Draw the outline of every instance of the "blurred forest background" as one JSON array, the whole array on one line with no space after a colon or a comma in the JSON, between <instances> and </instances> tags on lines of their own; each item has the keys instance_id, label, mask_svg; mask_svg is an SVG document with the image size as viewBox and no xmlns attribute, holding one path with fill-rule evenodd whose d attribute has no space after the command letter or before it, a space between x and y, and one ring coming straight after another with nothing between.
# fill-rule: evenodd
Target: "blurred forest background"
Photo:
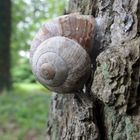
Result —
<instances>
[{"instance_id":1,"label":"blurred forest background","mask_svg":"<svg viewBox=\"0 0 140 140\"><path fill-rule=\"evenodd\" d=\"M50 19L63 14L64 10L65 0L5 0L1 0L0 3L0 140L42 140L45 133L46 124L47 120L47 116L49 108L50 95L48 91L35 81L35 79L31 71L31 68L29 64L29 50L31 41L35 34L43 23Z\"/></svg>"}]
</instances>

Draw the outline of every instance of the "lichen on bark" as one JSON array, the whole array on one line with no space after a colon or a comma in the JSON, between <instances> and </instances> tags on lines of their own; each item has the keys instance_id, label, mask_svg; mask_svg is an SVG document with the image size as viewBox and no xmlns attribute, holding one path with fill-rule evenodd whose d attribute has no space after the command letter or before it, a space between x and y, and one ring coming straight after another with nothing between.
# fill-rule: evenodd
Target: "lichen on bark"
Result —
<instances>
[{"instance_id":1,"label":"lichen on bark","mask_svg":"<svg viewBox=\"0 0 140 140\"><path fill-rule=\"evenodd\" d=\"M98 140L99 138L98 127L97 127L94 113L93 109L94 109L93 103L92 100L91 100L83 94L79 93L81 95L78 97L75 96L77 95L66 95L65 99L63 96L64 95L60 95L54 94L51 106L51 110L50 117L47 127L47 135L46 140L77 140L81 139L90 140Z\"/></svg>"},{"instance_id":2,"label":"lichen on bark","mask_svg":"<svg viewBox=\"0 0 140 140\"><path fill-rule=\"evenodd\" d=\"M94 16L96 20L96 34L94 40L93 48L93 52L91 52L92 62L94 67L93 72L91 79L93 79L92 87L88 86L87 92L81 92L78 96L78 93L69 95L65 95L55 94L53 97L50 112L50 116L48 121L47 134L46 139L49 140L119 140L140 140L140 70L140 2L137 0L88 0L70 0L69 3L68 13L76 12L80 12L82 14L90 14Z\"/></svg>"},{"instance_id":3,"label":"lichen on bark","mask_svg":"<svg viewBox=\"0 0 140 140\"><path fill-rule=\"evenodd\" d=\"M138 95L137 91L139 83L139 65L137 64L140 60L139 54L140 52L140 38L138 38L133 40L128 43L122 44L122 45L118 47L116 46L108 48L108 49L100 54L97 59L97 68L95 74L93 83L92 88L93 93L102 101L110 106L112 106L122 112L126 112L127 110L131 109L136 106L137 99Z\"/></svg>"}]
</instances>

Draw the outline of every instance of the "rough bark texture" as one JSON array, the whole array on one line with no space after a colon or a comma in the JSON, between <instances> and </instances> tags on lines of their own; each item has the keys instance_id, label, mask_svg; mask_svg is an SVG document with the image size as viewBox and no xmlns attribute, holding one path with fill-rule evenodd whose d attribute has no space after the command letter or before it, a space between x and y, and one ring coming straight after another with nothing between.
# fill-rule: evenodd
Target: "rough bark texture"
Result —
<instances>
[{"instance_id":1,"label":"rough bark texture","mask_svg":"<svg viewBox=\"0 0 140 140\"><path fill-rule=\"evenodd\" d=\"M71 0L69 3L69 7L68 12L79 12L83 14L89 14L93 15L96 19L97 24L96 27L96 34L93 46L94 48L92 54L92 60L94 68L93 70L93 74L90 81L86 86L86 92L76 93L72 95L66 95L54 94L53 96L47 130L47 134L46 139L49 140L119 140L140 140L140 68L140 2L137 0Z\"/></svg>"}]
</instances>

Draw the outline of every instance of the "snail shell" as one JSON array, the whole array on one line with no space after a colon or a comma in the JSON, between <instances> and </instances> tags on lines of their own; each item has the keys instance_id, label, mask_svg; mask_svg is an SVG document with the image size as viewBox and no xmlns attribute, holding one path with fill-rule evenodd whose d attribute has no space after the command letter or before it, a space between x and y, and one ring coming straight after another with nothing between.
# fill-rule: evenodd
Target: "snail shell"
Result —
<instances>
[{"instance_id":1,"label":"snail shell","mask_svg":"<svg viewBox=\"0 0 140 140\"><path fill-rule=\"evenodd\" d=\"M93 18L90 16L86 16L74 14L69 14L71 15L67 15L59 17L43 25L43 26L39 31L32 42L30 54L30 60L33 72L38 81L51 90L60 93L70 93L82 89L84 84L89 76L91 71L91 65L90 58L87 52L91 47L90 40L92 37L94 29L94 25Z\"/></svg>"},{"instance_id":2,"label":"snail shell","mask_svg":"<svg viewBox=\"0 0 140 140\"><path fill-rule=\"evenodd\" d=\"M33 54L37 47L44 41L49 38L56 36L63 36L74 40L78 42L88 53L90 52L92 48L92 44L95 28L95 19L90 15L82 15L75 13L77 14L74 14L64 15L56 18L46 23L41 27L39 31L36 35L32 42L31 47L30 56L31 58Z\"/></svg>"},{"instance_id":3,"label":"snail shell","mask_svg":"<svg viewBox=\"0 0 140 140\"><path fill-rule=\"evenodd\" d=\"M86 51L76 42L65 37L53 37L46 40L42 43L40 45L36 50L34 53L33 57L32 66L33 72L36 77L40 83L47 87L51 90L53 91L67 93L79 90L82 88L84 83L89 75L90 71L90 59Z\"/></svg>"}]
</instances>

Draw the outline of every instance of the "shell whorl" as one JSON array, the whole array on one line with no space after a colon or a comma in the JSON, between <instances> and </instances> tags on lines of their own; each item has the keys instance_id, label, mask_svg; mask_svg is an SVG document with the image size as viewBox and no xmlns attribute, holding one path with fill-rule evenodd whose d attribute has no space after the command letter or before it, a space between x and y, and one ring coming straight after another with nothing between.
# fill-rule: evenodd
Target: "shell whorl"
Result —
<instances>
[{"instance_id":1,"label":"shell whorl","mask_svg":"<svg viewBox=\"0 0 140 140\"><path fill-rule=\"evenodd\" d=\"M94 34L95 26L95 21L93 17L88 15L72 14L61 16L50 21L44 24L36 35L32 42L30 52L30 61L32 66L32 70L34 74L38 81L51 90L60 93L68 93L82 89L84 84L87 80L91 71L91 64L90 60L89 53L93 46L92 42Z\"/></svg>"},{"instance_id":2,"label":"shell whorl","mask_svg":"<svg viewBox=\"0 0 140 140\"><path fill-rule=\"evenodd\" d=\"M47 39L56 36L63 36L72 39L76 41L88 52L91 50L92 46L91 44L92 44L94 34L95 26L95 21L93 17L89 15L71 14L67 15L66 15L58 17L44 24L36 35L31 45L31 50L30 57L32 57L34 52L41 43Z\"/></svg>"},{"instance_id":3,"label":"shell whorl","mask_svg":"<svg viewBox=\"0 0 140 140\"><path fill-rule=\"evenodd\" d=\"M50 90L58 92L68 93L77 90L81 89L83 86L84 82L88 76L90 71L90 60L89 56L85 50L77 42L67 38L58 36L59 37L53 37L46 40L39 45L33 55L32 58L31 65L32 63L32 69L34 74L40 83L49 88Z\"/></svg>"},{"instance_id":4,"label":"shell whorl","mask_svg":"<svg viewBox=\"0 0 140 140\"><path fill-rule=\"evenodd\" d=\"M45 63L40 66L40 73L41 77L47 80L50 80L54 78L55 77L55 73L56 73L54 65L49 63L50 62L46 63Z\"/></svg>"}]
</instances>

